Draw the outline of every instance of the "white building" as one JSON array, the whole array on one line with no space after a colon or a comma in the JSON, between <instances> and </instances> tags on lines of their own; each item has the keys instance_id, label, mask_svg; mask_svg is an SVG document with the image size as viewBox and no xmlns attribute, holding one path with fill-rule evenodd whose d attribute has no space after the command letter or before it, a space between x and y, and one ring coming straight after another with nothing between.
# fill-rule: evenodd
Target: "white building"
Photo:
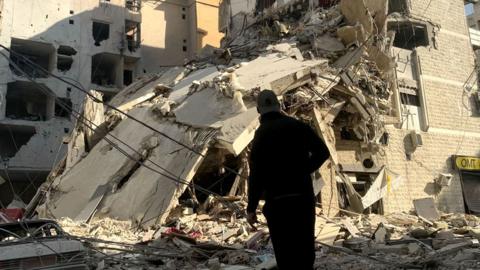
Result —
<instances>
[{"instance_id":1,"label":"white building","mask_svg":"<svg viewBox=\"0 0 480 270\"><path fill-rule=\"evenodd\" d=\"M190 0L0 0L0 44L10 49L1 51L7 58L0 56L0 198L7 203L15 193L27 201L49 173L52 167L64 157L66 149L63 139L69 135L74 125L75 112L81 112L85 94L74 87L40 71L27 61L23 56L55 75L63 78L86 90L94 89L103 93L104 100L108 100L117 92L145 73L158 72L164 66L184 65L185 59L192 58L200 48L208 44L218 46L222 35L218 31L218 0L194 1ZM15 192L8 188L7 182L14 183ZM21 68L28 76L14 68L11 63ZM142 24L142 17L148 22ZM28 77L33 77L35 82L31 81Z\"/></svg>"}]
</instances>

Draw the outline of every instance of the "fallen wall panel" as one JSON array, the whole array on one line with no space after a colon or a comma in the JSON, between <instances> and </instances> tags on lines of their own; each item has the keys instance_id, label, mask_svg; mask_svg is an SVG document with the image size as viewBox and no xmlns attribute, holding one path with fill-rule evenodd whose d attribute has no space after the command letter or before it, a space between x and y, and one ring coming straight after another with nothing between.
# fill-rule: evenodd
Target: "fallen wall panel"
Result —
<instances>
[{"instance_id":1,"label":"fallen wall panel","mask_svg":"<svg viewBox=\"0 0 480 270\"><path fill-rule=\"evenodd\" d=\"M104 185L108 186L108 190L100 206L105 205L100 212L107 215L125 219L131 219L139 221L155 217L162 221L163 216L175 202L174 198L184 190L184 185L179 186L169 179L147 169L138 167L137 162L121 153L103 140L94 147L90 153L57 181L57 191L51 195L51 200L47 203L48 211L55 217L77 217L91 201L96 199L94 195L98 187ZM113 139L112 140L130 156L138 160L150 158L154 162L167 170L169 175L190 181L203 157L166 138L130 119L125 119L112 131L114 135L134 149L130 149ZM148 106L132 110L130 114L171 137L195 148L200 152L205 152L211 137L211 131L197 130L177 124L165 119L158 119ZM163 170L153 165L149 160L144 162L160 171ZM142 155L149 153L146 157Z\"/></svg>"}]
</instances>

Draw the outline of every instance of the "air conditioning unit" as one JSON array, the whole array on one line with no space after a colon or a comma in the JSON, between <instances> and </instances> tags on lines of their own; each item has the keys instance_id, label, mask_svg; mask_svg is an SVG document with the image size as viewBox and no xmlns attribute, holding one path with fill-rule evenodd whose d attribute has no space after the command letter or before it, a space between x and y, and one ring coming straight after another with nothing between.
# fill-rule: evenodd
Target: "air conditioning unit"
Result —
<instances>
[{"instance_id":1,"label":"air conditioning unit","mask_svg":"<svg viewBox=\"0 0 480 270\"><path fill-rule=\"evenodd\" d=\"M441 173L435 180L435 182L438 186L443 187L445 187L450 186L453 176L452 174Z\"/></svg>"},{"instance_id":2,"label":"air conditioning unit","mask_svg":"<svg viewBox=\"0 0 480 270\"><path fill-rule=\"evenodd\" d=\"M412 145L415 148L423 146L423 140L421 134L415 131L413 131L410 133L410 137Z\"/></svg>"}]
</instances>

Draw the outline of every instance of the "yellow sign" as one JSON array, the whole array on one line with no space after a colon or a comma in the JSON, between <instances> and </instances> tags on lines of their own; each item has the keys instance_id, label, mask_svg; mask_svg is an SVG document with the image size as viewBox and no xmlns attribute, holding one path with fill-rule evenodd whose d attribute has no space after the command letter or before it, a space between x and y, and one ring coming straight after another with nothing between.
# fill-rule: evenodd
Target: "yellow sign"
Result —
<instances>
[{"instance_id":1,"label":"yellow sign","mask_svg":"<svg viewBox=\"0 0 480 270\"><path fill-rule=\"evenodd\" d=\"M480 170L480 158L476 157L468 157L462 156L459 156L455 157L455 164L458 169L463 170Z\"/></svg>"}]
</instances>

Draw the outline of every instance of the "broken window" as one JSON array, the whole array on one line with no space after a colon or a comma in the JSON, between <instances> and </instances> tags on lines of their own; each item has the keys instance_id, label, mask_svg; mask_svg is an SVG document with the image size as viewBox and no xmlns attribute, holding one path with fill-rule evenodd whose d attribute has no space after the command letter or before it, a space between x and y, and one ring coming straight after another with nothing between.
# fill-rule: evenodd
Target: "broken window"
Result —
<instances>
[{"instance_id":1,"label":"broken window","mask_svg":"<svg viewBox=\"0 0 480 270\"><path fill-rule=\"evenodd\" d=\"M77 54L77 51L73 48L69 46L62 45L61 44L57 50L57 53L60 54L65 55L72 56Z\"/></svg>"},{"instance_id":2,"label":"broken window","mask_svg":"<svg viewBox=\"0 0 480 270\"><path fill-rule=\"evenodd\" d=\"M72 112L72 105L73 107L72 101L68 98L57 98L56 102L55 103L55 116L58 117L69 118Z\"/></svg>"},{"instance_id":3,"label":"broken window","mask_svg":"<svg viewBox=\"0 0 480 270\"><path fill-rule=\"evenodd\" d=\"M415 94L415 95L403 93L401 93L401 103L404 105L406 105L420 107L420 101L418 97L419 96Z\"/></svg>"},{"instance_id":4,"label":"broken window","mask_svg":"<svg viewBox=\"0 0 480 270\"><path fill-rule=\"evenodd\" d=\"M139 12L141 8L141 0L126 0L126 5L125 3L126 8L130 10L135 12Z\"/></svg>"},{"instance_id":5,"label":"broken window","mask_svg":"<svg viewBox=\"0 0 480 270\"><path fill-rule=\"evenodd\" d=\"M407 0L389 0L388 5L389 14L397 12L403 14L407 14L409 9Z\"/></svg>"},{"instance_id":6,"label":"broken window","mask_svg":"<svg viewBox=\"0 0 480 270\"><path fill-rule=\"evenodd\" d=\"M100 43L103 41L108 39L109 37L110 29L110 25L106 23L96 22L94 21L92 25L92 32L95 44L94 42L95 47L96 46L100 46Z\"/></svg>"},{"instance_id":7,"label":"broken window","mask_svg":"<svg viewBox=\"0 0 480 270\"><path fill-rule=\"evenodd\" d=\"M2 159L7 158L11 158L15 156L18 151L23 145L27 144L30 139L35 135L35 128L31 126L6 125L5 125L1 124L0 127L0 156Z\"/></svg>"},{"instance_id":8,"label":"broken window","mask_svg":"<svg viewBox=\"0 0 480 270\"><path fill-rule=\"evenodd\" d=\"M140 47L141 34L140 23L132 21L127 20L125 23L125 31L127 46L129 51L134 52Z\"/></svg>"},{"instance_id":9,"label":"broken window","mask_svg":"<svg viewBox=\"0 0 480 270\"><path fill-rule=\"evenodd\" d=\"M402 104L405 105L420 107L420 100L418 94L418 90L417 88L410 85L408 85L402 81L400 81L398 85Z\"/></svg>"},{"instance_id":10,"label":"broken window","mask_svg":"<svg viewBox=\"0 0 480 270\"><path fill-rule=\"evenodd\" d=\"M11 119L20 119L32 121L44 121L49 119L54 115L50 115L54 108L49 106L53 106L52 101L54 101L54 96L47 95L44 93L47 89L45 86L30 82L16 81L18 82L7 83L6 108L6 116Z\"/></svg>"},{"instance_id":11,"label":"broken window","mask_svg":"<svg viewBox=\"0 0 480 270\"><path fill-rule=\"evenodd\" d=\"M101 86L108 87L113 87L121 85L122 82L118 83L118 80L121 79L121 74L118 75L121 58L121 56L107 53L95 54L92 59L91 74L91 82Z\"/></svg>"},{"instance_id":12,"label":"broken window","mask_svg":"<svg viewBox=\"0 0 480 270\"><path fill-rule=\"evenodd\" d=\"M71 47L61 45L57 50L57 69L60 71L64 72L70 70L73 63L73 58L72 56L76 54L76 50Z\"/></svg>"},{"instance_id":13,"label":"broken window","mask_svg":"<svg viewBox=\"0 0 480 270\"><path fill-rule=\"evenodd\" d=\"M123 75L123 86L127 86L133 83L135 77L137 66L138 61L139 59L135 57L124 56L124 61L123 70L124 68Z\"/></svg>"},{"instance_id":14,"label":"broken window","mask_svg":"<svg viewBox=\"0 0 480 270\"><path fill-rule=\"evenodd\" d=\"M394 47L403 48L403 49L412 50L417 47L422 46L429 46L429 31L428 27L424 24L411 22L409 21L405 21L403 22L390 22L388 25L388 31L395 31Z\"/></svg>"},{"instance_id":15,"label":"broken window","mask_svg":"<svg viewBox=\"0 0 480 270\"><path fill-rule=\"evenodd\" d=\"M133 71L131 70L124 70L124 75L123 77L124 81L124 85L126 86L130 85L133 81Z\"/></svg>"},{"instance_id":16,"label":"broken window","mask_svg":"<svg viewBox=\"0 0 480 270\"><path fill-rule=\"evenodd\" d=\"M417 88L410 87L400 84L399 85L400 99L402 106L402 128L407 129L411 129L420 130L421 128L422 111L420 99Z\"/></svg>"},{"instance_id":17,"label":"broken window","mask_svg":"<svg viewBox=\"0 0 480 270\"><path fill-rule=\"evenodd\" d=\"M18 76L23 76L23 72L29 76L37 78L44 78L48 76L47 72L43 71L31 63L32 62L49 72L53 71L53 60L55 49L51 44L27 40L12 38L11 43L11 49L10 58L13 63L21 69L21 71L17 70L13 65L10 65L10 69Z\"/></svg>"}]
</instances>

